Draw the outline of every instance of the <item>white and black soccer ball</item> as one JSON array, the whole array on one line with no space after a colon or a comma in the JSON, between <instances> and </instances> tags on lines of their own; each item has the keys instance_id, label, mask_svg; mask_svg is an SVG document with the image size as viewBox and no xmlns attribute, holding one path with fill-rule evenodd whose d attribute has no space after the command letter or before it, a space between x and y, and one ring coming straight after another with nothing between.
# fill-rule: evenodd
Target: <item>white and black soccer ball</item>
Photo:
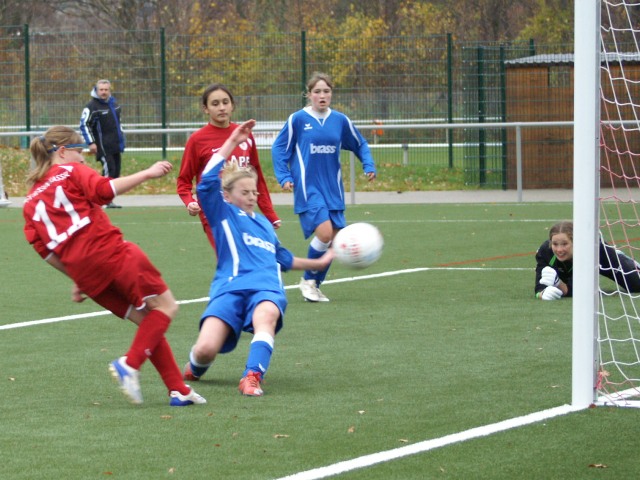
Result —
<instances>
[{"instance_id":1,"label":"white and black soccer ball","mask_svg":"<svg viewBox=\"0 0 640 480\"><path fill-rule=\"evenodd\" d=\"M333 241L332 246L335 253L335 258L342 264L351 268L361 269L369 266L376 262L382 254L384 243L383 237L378 228L368 223L360 222L349 225L338 232Z\"/></svg>"}]
</instances>

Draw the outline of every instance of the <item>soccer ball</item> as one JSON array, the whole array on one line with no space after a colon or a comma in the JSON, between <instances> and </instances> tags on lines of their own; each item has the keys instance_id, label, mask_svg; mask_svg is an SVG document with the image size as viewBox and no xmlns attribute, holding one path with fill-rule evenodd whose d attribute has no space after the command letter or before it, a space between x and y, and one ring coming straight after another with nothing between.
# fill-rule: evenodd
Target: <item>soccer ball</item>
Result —
<instances>
[{"instance_id":1,"label":"soccer ball","mask_svg":"<svg viewBox=\"0 0 640 480\"><path fill-rule=\"evenodd\" d=\"M382 253L384 242L383 238L379 230L374 226L368 223L359 222L349 225L338 232L334 239L332 244L336 259L342 264L351 268L361 269L369 266L376 262L380 257Z\"/></svg>"}]
</instances>

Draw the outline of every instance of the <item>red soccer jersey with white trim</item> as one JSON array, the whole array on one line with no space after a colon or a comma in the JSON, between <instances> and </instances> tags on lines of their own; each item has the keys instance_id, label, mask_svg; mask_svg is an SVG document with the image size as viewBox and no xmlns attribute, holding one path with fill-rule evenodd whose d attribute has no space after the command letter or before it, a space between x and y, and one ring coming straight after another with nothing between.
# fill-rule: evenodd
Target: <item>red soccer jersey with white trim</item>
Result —
<instances>
[{"instance_id":1,"label":"red soccer jersey with white trim","mask_svg":"<svg viewBox=\"0 0 640 480\"><path fill-rule=\"evenodd\" d=\"M196 179L196 186L200 181L203 169L215 152L217 152L231 134L239 125L231 122L228 128L221 128L208 123L206 125L192 134L186 144L177 181L177 192L185 205L195 201L193 195L194 187L193 180ZM261 212L273 223L280 220L274 210L259 160L255 139L251 134L247 141L240 144L235 148L227 160L236 160L240 166L252 165L258 176L257 187L259 194L257 202Z\"/></svg>"},{"instance_id":2,"label":"red soccer jersey with white trim","mask_svg":"<svg viewBox=\"0 0 640 480\"><path fill-rule=\"evenodd\" d=\"M55 253L63 264L67 273L84 293L90 296L98 294L117 276L121 246L124 241L120 230L112 225L102 206L111 202L116 195L110 178L101 176L93 169L80 163L54 164L39 182L33 186L25 200L23 211L25 222L24 232L27 240L42 258L46 259L51 253Z\"/></svg>"}]
</instances>

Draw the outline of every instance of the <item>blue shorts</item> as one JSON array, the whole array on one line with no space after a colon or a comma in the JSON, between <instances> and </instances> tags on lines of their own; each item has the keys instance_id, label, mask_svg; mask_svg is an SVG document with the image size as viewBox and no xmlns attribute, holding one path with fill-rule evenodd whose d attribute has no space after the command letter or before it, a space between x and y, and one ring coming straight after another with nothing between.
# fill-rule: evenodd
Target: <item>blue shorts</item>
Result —
<instances>
[{"instance_id":1,"label":"blue shorts","mask_svg":"<svg viewBox=\"0 0 640 480\"><path fill-rule=\"evenodd\" d=\"M299 218L304 237L306 239L310 237L318 226L328 220L330 220L334 228L339 229L346 227L346 222L344 214L344 210L328 210L323 207L314 207L299 214Z\"/></svg>"},{"instance_id":2,"label":"blue shorts","mask_svg":"<svg viewBox=\"0 0 640 480\"><path fill-rule=\"evenodd\" d=\"M220 353L227 353L234 350L243 331L253 333L252 319L254 311L258 304L264 301L270 301L276 305L281 312L276 327L276 333L283 327L283 318L287 305L287 298L283 293L271 291L256 291L250 290L243 291L228 292L210 300L201 317L200 324L200 329L205 319L212 316L220 319L230 326L232 331L225 341Z\"/></svg>"}]
</instances>

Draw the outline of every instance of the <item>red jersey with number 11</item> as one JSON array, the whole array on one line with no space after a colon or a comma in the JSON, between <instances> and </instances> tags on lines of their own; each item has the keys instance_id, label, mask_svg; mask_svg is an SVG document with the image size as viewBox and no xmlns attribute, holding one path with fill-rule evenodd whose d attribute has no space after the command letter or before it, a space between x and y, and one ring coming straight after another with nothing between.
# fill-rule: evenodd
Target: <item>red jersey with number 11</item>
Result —
<instances>
[{"instance_id":1,"label":"red jersey with number 11","mask_svg":"<svg viewBox=\"0 0 640 480\"><path fill-rule=\"evenodd\" d=\"M25 222L24 232L27 240L44 260L53 253L57 255L64 266L67 273L84 293L91 296L101 292L116 276L121 259L119 257L124 240L121 231L112 225L102 206L111 202L116 194L110 178L101 176L93 169L80 163L54 164L45 175L31 189L25 200L23 211Z\"/></svg>"}]
</instances>

